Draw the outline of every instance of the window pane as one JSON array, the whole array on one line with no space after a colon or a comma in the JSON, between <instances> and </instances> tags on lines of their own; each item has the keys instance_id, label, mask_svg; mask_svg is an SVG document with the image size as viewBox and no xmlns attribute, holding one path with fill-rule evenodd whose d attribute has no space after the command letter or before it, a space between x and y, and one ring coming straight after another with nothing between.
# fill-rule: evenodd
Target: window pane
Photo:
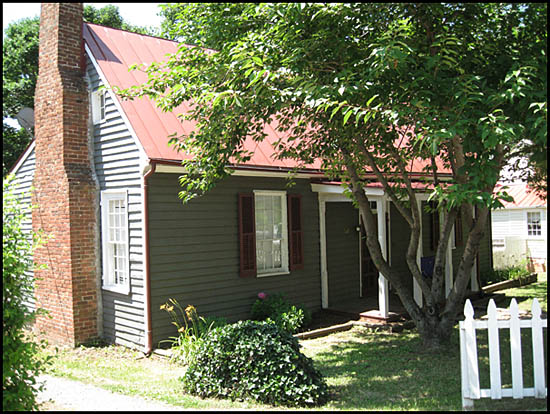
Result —
<instances>
[{"instance_id":1,"label":"window pane","mask_svg":"<svg viewBox=\"0 0 550 414\"><path fill-rule=\"evenodd\" d=\"M263 210L260 210L256 209L256 236L257 240L263 240L264 238L264 228L265 226L264 222L265 222L264 214Z\"/></svg>"},{"instance_id":2,"label":"window pane","mask_svg":"<svg viewBox=\"0 0 550 414\"><path fill-rule=\"evenodd\" d=\"M265 266L266 269L271 269L274 267L273 264L273 257L272 246L273 242L270 240L266 241L265 241L261 244L264 246L262 246L264 254Z\"/></svg>"},{"instance_id":3,"label":"window pane","mask_svg":"<svg viewBox=\"0 0 550 414\"><path fill-rule=\"evenodd\" d=\"M127 285L129 278L128 272L127 255L127 228L126 203L125 196L121 194L120 196L110 196L105 206L107 210L105 228L106 238L107 245L105 247L107 255L105 266L106 285Z\"/></svg>"},{"instance_id":4,"label":"window pane","mask_svg":"<svg viewBox=\"0 0 550 414\"><path fill-rule=\"evenodd\" d=\"M104 119L105 117L105 93L103 92L101 93L100 94L100 119Z\"/></svg>"},{"instance_id":5,"label":"window pane","mask_svg":"<svg viewBox=\"0 0 550 414\"><path fill-rule=\"evenodd\" d=\"M538 236L542 235L541 222L541 220L540 213L536 212L528 212L527 215L527 225L528 235L531 236Z\"/></svg>"},{"instance_id":6,"label":"window pane","mask_svg":"<svg viewBox=\"0 0 550 414\"><path fill-rule=\"evenodd\" d=\"M273 268L278 268L282 267L282 259L281 242L280 240L277 240L273 241Z\"/></svg>"},{"instance_id":7,"label":"window pane","mask_svg":"<svg viewBox=\"0 0 550 414\"><path fill-rule=\"evenodd\" d=\"M264 252L261 247L263 243L257 243L256 254L257 268L258 272L266 269L265 256Z\"/></svg>"},{"instance_id":8,"label":"window pane","mask_svg":"<svg viewBox=\"0 0 550 414\"><path fill-rule=\"evenodd\" d=\"M266 210L265 215L265 225L264 229L265 233L265 238L268 239L273 239L273 211L271 210Z\"/></svg>"},{"instance_id":9,"label":"window pane","mask_svg":"<svg viewBox=\"0 0 550 414\"><path fill-rule=\"evenodd\" d=\"M275 224L274 227L274 238L279 240L282 239L282 223L280 222L277 223L279 224Z\"/></svg>"}]
</instances>

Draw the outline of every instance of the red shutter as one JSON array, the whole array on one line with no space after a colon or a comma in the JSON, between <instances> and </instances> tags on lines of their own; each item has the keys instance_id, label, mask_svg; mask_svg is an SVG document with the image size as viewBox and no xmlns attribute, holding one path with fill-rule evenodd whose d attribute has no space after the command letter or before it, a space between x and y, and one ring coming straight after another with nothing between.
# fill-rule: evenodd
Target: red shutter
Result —
<instances>
[{"instance_id":1,"label":"red shutter","mask_svg":"<svg viewBox=\"0 0 550 414\"><path fill-rule=\"evenodd\" d=\"M290 194L287 196L288 206L288 213L289 221L288 219L289 233L289 262L290 270L302 269L304 266L303 243L303 229L301 207L301 195L295 194Z\"/></svg>"},{"instance_id":2,"label":"red shutter","mask_svg":"<svg viewBox=\"0 0 550 414\"><path fill-rule=\"evenodd\" d=\"M255 277L257 272L256 261L255 219L254 204L254 195L251 193L238 193L239 225L240 264L240 277Z\"/></svg>"}]
</instances>

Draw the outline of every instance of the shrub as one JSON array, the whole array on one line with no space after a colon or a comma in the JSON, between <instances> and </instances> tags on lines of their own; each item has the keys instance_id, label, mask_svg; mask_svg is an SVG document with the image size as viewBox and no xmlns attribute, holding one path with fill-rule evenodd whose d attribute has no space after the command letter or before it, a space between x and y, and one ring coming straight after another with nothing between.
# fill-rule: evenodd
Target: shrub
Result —
<instances>
[{"instance_id":1,"label":"shrub","mask_svg":"<svg viewBox=\"0 0 550 414\"><path fill-rule=\"evenodd\" d=\"M171 343L172 354L171 361L184 365L188 364L193 357L202 340L214 327L226 325L225 319L221 318L206 318L199 316L194 306L190 305L184 310L175 299L170 298L167 303L160 306L160 310L165 310L169 313L172 320L172 324L176 326L179 335L160 342L167 342ZM181 315L180 317L174 308L178 310Z\"/></svg>"},{"instance_id":2,"label":"shrub","mask_svg":"<svg viewBox=\"0 0 550 414\"><path fill-rule=\"evenodd\" d=\"M274 323L252 321L248 320L214 329L201 344L195 357L181 380L186 391L201 397L218 397L236 399L253 399L267 404L294 406L310 406L325 403L328 398L327 386L320 372L314 368L313 361L300 352L298 341L289 333L279 329Z\"/></svg>"},{"instance_id":3,"label":"shrub","mask_svg":"<svg viewBox=\"0 0 550 414\"><path fill-rule=\"evenodd\" d=\"M260 291L257 299L252 306L251 313L253 320L273 322L282 329L291 333L296 333L310 324L312 319L310 311L303 306L290 305L283 293L279 293L268 295Z\"/></svg>"},{"instance_id":4,"label":"shrub","mask_svg":"<svg viewBox=\"0 0 550 414\"><path fill-rule=\"evenodd\" d=\"M528 268L527 264L527 260L523 259L517 264L500 269L496 269L484 272L480 275L480 280L483 286L508 280L520 279L524 277L529 276L531 273Z\"/></svg>"},{"instance_id":5,"label":"shrub","mask_svg":"<svg viewBox=\"0 0 550 414\"><path fill-rule=\"evenodd\" d=\"M22 223L24 216L20 203L13 194L10 186L11 178L7 178L3 185L3 345L3 411L11 410L24 411L37 409L36 395L43 385L36 387L36 376L43 372L50 361L51 357L40 357L40 351L46 347L46 341L34 342L25 336L25 327L32 323L37 313L42 311L31 311L25 305L25 300L33 290L33 279L26 273L33 268L32 253L41 242L41 237L31 232L30 236L22 231Z\"/></svg>"}]
</instances>

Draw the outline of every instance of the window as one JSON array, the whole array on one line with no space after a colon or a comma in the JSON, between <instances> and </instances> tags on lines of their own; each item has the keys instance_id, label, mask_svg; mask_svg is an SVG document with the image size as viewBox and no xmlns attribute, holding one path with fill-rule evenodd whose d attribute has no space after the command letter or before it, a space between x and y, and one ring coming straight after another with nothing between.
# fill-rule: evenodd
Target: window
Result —
<instances>
[{"instance_id":1,"label":"window","mask_svg":"<svg viewBox=\"0 0 550 414\"><path fill-rule=\"evenodd\" d=\"M266 275L276 273L288 272L288 248L286 194L283 192L267 192L259 191L254 193L255 203L256 250L256 255L257 271L258 275Z\"/></svg>"},{"instance_id":2,"label":"window","mask_svg":"<svg viewBox=\"0 0 550 414\"><path fill-rule=\"evenodd\" d=\"M289 273L289 271L303 268L303 240L301 206L301 195L288 195L283 191L257 191L247 194L239 194L239 227L240 249L240 277L266 276Z\"/></svg>"},{"instance_id":3,"label":"window","mask_svg":"<svg viewBox=\"0 0 550 414\"><path fill-rule=\"evenodd\" d=\"M129 266L128 243L128 227L127 196L126 192L111 192L103 191L101 195L102 223L103 271L103 288L123 293L129 293Z\"/></svg>"},{"instance_id":4,"label":"window","mask_svg":"<svg viewBox=\"0 0 550 414\"><path fill-rule=\"evenodd\" d=\"M541 213L539 212L527 212L527 232L528 236L541 236L542 234L541 221Z\"/></svg>"},{"instance_id":5,"label":"window","mask_svg":"<svg viewBox=\"0 0 550 414\"><path fill-rule=\"evenodd\" d=\"M92 106L93 124L97 124L105 121L106 107L106 90L98 90L92 93Z\"/></svg>"}]
</instances>

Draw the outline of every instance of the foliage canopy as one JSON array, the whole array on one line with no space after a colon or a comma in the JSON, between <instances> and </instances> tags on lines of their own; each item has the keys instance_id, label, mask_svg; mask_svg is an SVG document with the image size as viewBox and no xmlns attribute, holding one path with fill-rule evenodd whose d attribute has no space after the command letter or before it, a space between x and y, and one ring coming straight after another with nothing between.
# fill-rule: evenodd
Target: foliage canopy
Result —
<instances>
[{"instance_id":1,"label":"foliage canopy","mask_svg":"<svg viewBox=\"0 0 550 414\"><path fill-rule=\"evenodd\" d=\"M503 168L510 159L528 153L533 169L526 169L527 175L546 174L547 122L547 6L543 4L480 4L474 3L432 4L383 4L363 3L343 4L165 4L165 34L194 45L183 45L164 62L147 66L148 83L120 93L130 98L147 95L167 112L187 100L192 109L182 117L195 121L197 128L187 136L172 138L173 146L194 156L183 164L190 173L181 178L184 202L208 190L229 173L228 166L248 161L251 155L243 145L244 139L264 140L264 123L271 123L287 137L274 144L276 157L295 159L302 167L319 158L325 172L343 181L367 228L367 245L377 269L390 281L427 342L446 341L470 279L471 269L486 227L488 212L509 196L504 192L492 192ZM406 275L398 273L386 260L378 242L375 223L363 185L374 180L381 182L387 195L411 229L406 257L407 265L425 300L422 305L416 303ZM429 182L430 199L443 217L432 281L423 280L416 258L420 237L420 209L414 187ZM447 246L455 220L459 213L468 224L469 233L450 294L446 296L444 274ZM423 165L423 177L411 172L411 164Z\"/></svg>"}]
</instances>

